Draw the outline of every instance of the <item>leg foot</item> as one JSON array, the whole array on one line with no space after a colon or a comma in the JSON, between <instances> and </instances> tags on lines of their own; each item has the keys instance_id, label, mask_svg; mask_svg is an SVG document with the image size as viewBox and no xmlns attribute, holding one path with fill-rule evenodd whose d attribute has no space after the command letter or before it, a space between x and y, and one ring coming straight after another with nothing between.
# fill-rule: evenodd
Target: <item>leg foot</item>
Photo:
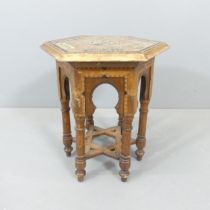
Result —
<instances>
[{"instance_id":1,"label":"leg foot","mask_svg":"<svg viewBox=\"0 0 210 210\"><path fill-rule=\"evenodd\" d=\"M71 151L72 153L73 147L71 146L73 141L73 139L72 141L71 131L68 133L64 133L63 136L64 152L65 151L67 157L70 157L71 155Z\"/></svg>"},{"instance_id":2,"label":"leg foot","mask_svg":"<svg viewBox=\"0 0 210 210\"><path fill-rule=\"evenodd\" d=\"M65 146L64 149L65 152L67 157L70 157L71 155L71 151L72 153L73 147L71 146Z\"/></svg>"},{"instance_id":3,"label":"leg foot","mask_svg":"<svg viewBox=\"0 0 210 210\"><path fill-rule=\"evenodd\" d=\"M79 182L83 182L84 180L84 175L77 175L77 179Z\"/></svg>"},{"instance_id":4,"label":"leg foot","mask_svg":"<svg viewBox=\"0 0 210 210\"><path fill-rule=\"evenodd\" d=\"M143 149L144 149L146 141L146 138L144 137L138 136L136 141L137 149L135 153L137 157L136 157L138 161L142 160L142 158L144 154L145 153Z\"/></svg>"},{"instance_id":5,"label":"leg foot","mask_svg":"<svg viewBox=\"0 0 210 210\"><path fill-rule=\"evenodd\" d=\"M145 153L143 149L137 149L135 153L136 155L137 160L140 161L141 161L144 154Z\"/></svg>"},{"instance_id":6,"label":"leg foot","mask_svg":"<svg viewBox=\"0 0 210 210\"><path fill-rule=\"evenodd\" d=\"M120 164L119 164L121 169L119 173L120 177L121 177L121 181L126 182L128 178L129 174L130 162L130 157L121 157L120 160Z\"/></svg>"},{"instance_id":7,"label":"leg foot","mask_svg":"<svg viewBox=\"0 0 210 210\"><path fill-rule=\"evenodd\" d=\"M126 173L126 171L122 171L122 169L119 173L120 177L121 175L121 180L122 182L126 182L128 178L129 174L128 170Z\"/></svg>"},{"instance_id":8,"label":"leg foot","mask_svg":"<svg viewBox=\"0 0 210 210\"><path fill-rule=\"evenodd\" d=\"M86 163L84 158L78 158L77 156L76 161L76 165L75 163L76 167L76 171L75 173L79 182L82 182L84 179L84 175L85 177L86 173L85 169Z\"/></svg>"}]
</instances>

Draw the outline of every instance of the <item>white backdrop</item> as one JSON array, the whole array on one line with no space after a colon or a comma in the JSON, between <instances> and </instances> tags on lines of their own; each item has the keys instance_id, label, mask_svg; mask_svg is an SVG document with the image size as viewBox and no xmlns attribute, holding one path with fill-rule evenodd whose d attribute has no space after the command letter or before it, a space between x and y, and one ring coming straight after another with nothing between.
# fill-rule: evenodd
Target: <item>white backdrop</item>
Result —
<instances>
[{"instance_id":1,"label":"white backdrop","mask_svg":"<svg viewBox=\"0 0 210 210\"><path fill-rule=\"evenodd\" d=\"M174 1L162 0L149 0L145 1L137 0L91 0L87 1L75 0L33 0L35 1L22 0L16 1L9 0L1 2L0 13L0 32L1 48L0 65L1 69L0 84L0 107L55 107L59 105L57 96L55 66L53 59L43 52L39 47L44 41L76 35L130 35L167 42L171 46L170 50L157 57L156 64L153 96L151 104L152 108L210 108L210 68L210 5L209 0L178 0ZM106 101L112 102L112 91L105 91L102 98ZM96 100L100 102L100 94L96 94ZM104 107L109 107L110 103L105 103Z\"/></svg>"}]
</instances>

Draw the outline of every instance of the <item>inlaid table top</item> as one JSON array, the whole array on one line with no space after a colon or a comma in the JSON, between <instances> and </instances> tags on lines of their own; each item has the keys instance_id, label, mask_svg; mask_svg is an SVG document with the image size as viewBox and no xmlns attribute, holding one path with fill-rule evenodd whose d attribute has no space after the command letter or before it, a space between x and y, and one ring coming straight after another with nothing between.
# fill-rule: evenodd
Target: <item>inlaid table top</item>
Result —
<instances>
[{"instance_id":1,"label":"inlaid table top","mask_svg":"<svg viewBox=\"0 0 210 210\"><path fill-rule=\"evenodd\" d=\"M152 58L164 51L168 49L168 45L163 42L148 40L135 37L127 36L86 36L78 36L55 40L44 43L41 47L58 61L65 62L89 62L100 61L104 62L113 61L147 61Z\"/></svg>"}]
</instances>

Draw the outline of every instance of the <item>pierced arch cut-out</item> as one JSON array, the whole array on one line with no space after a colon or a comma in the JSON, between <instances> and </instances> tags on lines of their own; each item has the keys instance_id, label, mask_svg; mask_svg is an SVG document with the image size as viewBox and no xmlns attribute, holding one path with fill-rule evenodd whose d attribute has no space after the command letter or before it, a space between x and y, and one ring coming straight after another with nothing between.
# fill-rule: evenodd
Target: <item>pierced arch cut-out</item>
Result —
<instances>
[{"instance_id":1,"label":"pierced arch cut-out","mask_svg":"<svg viewBox=\"0 0 210 210\"><path fill-rule=\"evenodd\" d=\"M113 85L106 83L105 83L98 85L94 90L92 96L92 101L94 105L98 108L115 108L119 101L119 95L117 90Z\"/></svg>"}]
</instances>

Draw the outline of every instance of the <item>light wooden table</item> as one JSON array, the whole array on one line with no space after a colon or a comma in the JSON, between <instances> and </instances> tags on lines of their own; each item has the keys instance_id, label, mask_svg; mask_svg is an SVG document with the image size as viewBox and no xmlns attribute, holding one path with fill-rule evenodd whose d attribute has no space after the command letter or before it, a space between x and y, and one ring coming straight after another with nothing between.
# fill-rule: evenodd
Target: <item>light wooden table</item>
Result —
<instances>
[{"instance_id":1,"label":"light wooden table","mask_svg":"<svg viewBox=\"0 0 210 210\"><path fill-rule=\"evenodd\" d=\"M72 146L73 139L71 133L71 128L69 110L69 101L71 101L71 106L73 110L76 126L76 174L79 181L83 180L86 173L85 168L87 159L103 154L119 160L119 164L121 169L119 173L122 181L126 181L129 175L130 159L130 145L135 143L137 147L136 154L137 160L141 160L144 153L143 149L146 141L146 127L148 107L151 96L153 78L154 60L155 56L168 49L168 44L161 42L148 40L127 36L77 36L48 42L42 44L42 48L56 59L58 85L63 121L63 135L64 149L68 157L72 151ZM92 101L92 95L96 87L104 83L111 84L118 92L119 100L115 108L119 116L118 126L104 129L94 125L93 115L96 108ZM137 136L135 140L131 140L131 131L133 118L138 106L139 101L141 105L139 119L139 127ZM102 147L92 142L93 138L101 135L105 135L115 138L115 143L106 147ZM140 96L137 95L140 82Z\"/></svg>"}]
</instances>

